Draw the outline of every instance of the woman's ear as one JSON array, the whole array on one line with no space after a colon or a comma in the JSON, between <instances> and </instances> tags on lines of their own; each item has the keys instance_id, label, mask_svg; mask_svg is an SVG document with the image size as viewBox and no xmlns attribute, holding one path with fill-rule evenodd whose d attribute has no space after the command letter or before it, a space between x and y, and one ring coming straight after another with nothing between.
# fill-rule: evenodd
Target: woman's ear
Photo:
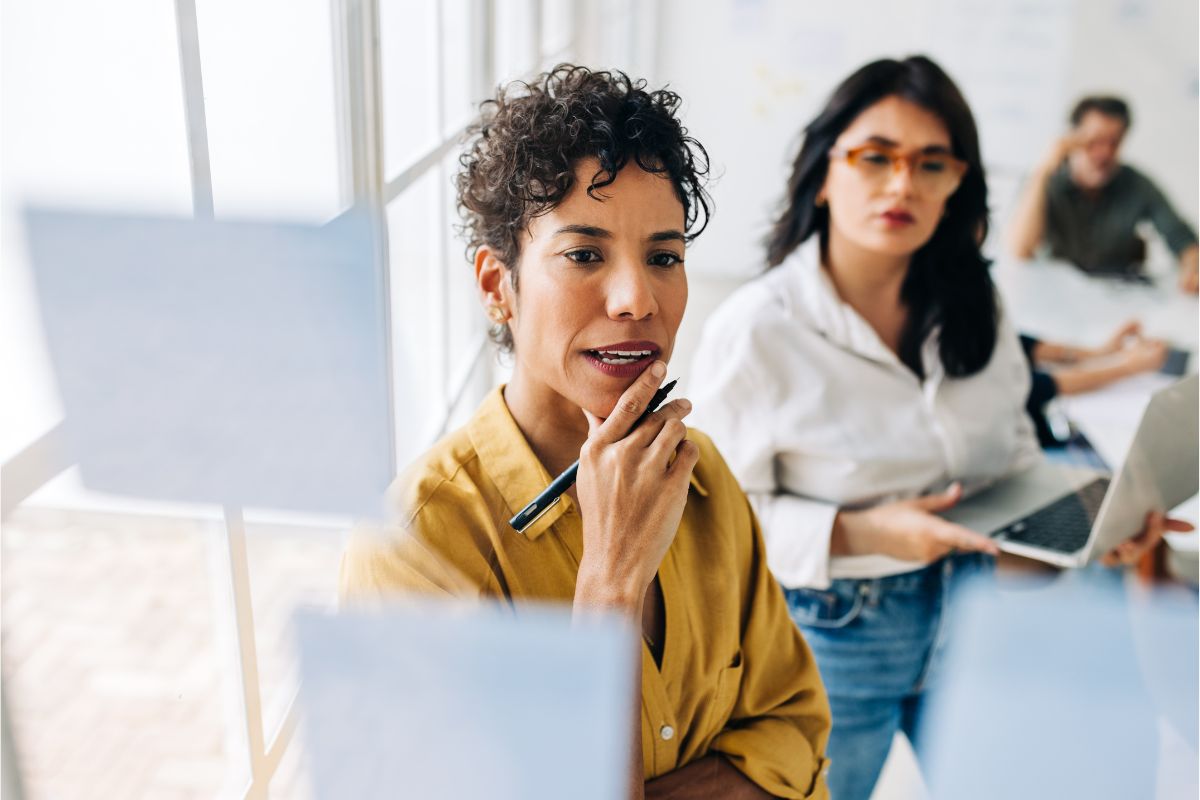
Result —
<instances>
[{"instance_id":1,"label":"woman's ear","mask_svg":"<svg viewBox=\"0 0 1200 800\"><path fill-rule=\"evenodd\" d=\"M817 207L822 207L826 206L828 202L827 193L827 184L828 180L827 176L824 182L823 182L814 199L814 205Z\"/></svg>"},{"instance_id":2,"label":"woman's ear","mask_svg":"<svg viewBox=\"0 0 1200 800\"><path fill-rule=\"evenodd\" d=\"M509 269L488 246L482 245L476 251L474 263L476 283L481 302L487 311L489 317L494 324L503 324L513 315L513 300Z\"/></svg>"}]
</instances>

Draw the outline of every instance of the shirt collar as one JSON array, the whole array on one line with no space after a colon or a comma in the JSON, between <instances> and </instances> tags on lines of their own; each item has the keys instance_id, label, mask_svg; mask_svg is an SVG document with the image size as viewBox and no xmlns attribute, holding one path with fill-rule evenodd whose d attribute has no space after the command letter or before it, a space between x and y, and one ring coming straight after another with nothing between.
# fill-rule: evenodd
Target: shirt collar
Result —
<instances>
[{"instance_id":1,"label":"shirt collar","mask_svg":"<svg viewBox=\"0 0 1200 800\"><path fill-rule=\"evenodd\" d=\"M871 325L854 309L842 300L827 270L821 266L820 236L813 235L794 250L780 267L790 273L785 282L792 296L791 301L802 320L833 344L871 360L888 364L909 373L909 369L882 340ZM934 328L922 342L921 359L926 382L936 387L943 373L939 349L940 329Z\"/></svg>"},{"instance_id":2,"label":"shirt collar","mask_svg":"<svg viewBox=\"0 0 1200 800\"><path fill-rule=\"evenodd\" d=\"M552 479L531 448L512 416L503 397L503 386L499 386L489 393L466 427L467 431L482 468L500 493L508 507L509 518L521 510L549 485ZM575 503L564 493L559 501L525 530L523 535L534 541L573 507ZM691 485L702 497L709 494L692 472Z\"/></svg>"},{"instance_id":3,"label":"shirt collar","mask_svg":"<svg viewBox=\"0 0 1200 800\"><path fill-rule=\"evenodd\" d=\"M789 283L798 309L808 324L833 343L873 360L902 365L897 356L885 345L872 327L850 306L841 299L827 270L821 266L820 236L813 235L799 246L787 259L784 266L794 277Z\"/></svg>"}]
</instances>

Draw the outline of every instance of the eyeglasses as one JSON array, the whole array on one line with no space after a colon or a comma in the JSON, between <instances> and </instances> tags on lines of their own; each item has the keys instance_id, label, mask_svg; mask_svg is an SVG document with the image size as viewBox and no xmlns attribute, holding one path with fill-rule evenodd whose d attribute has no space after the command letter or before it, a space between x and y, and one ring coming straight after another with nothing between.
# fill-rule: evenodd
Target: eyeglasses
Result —
<instances>
[{"instance_id":1,"label":"eyeglasses","mask_svg":"<svg viewBox=\"0 0 1200 800\"><path fill-rule=\"evenodd\" d=\"M947 196L955 191L968 167L967 163L947 153L939 152L919 152L904 154L889 148L870 144L852 148L835 148L828 153L831 158L839 158L858 171L864 178L881 183L886 182L906 164L915 189L932 195Z\"/></svg>"}]
</instances>

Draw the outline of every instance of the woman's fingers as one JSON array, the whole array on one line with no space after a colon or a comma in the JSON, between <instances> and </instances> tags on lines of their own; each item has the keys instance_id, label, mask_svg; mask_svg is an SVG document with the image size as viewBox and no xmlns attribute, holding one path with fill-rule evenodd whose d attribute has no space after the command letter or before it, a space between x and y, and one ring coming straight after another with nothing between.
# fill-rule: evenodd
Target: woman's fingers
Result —
<instances>
[{"instance_id":1,"label":"woman's fingers","mask_svg":"<svg viewBox=\"0 0 1200 800\"><path fill-rule=\"evenodd\" d=\"M699 459L700 451L697 444L684 438L677 446L675 450L675 457L668 468L668 479L678 479L684 481L688 481Z\"/></svg>"},{"instance_id":2,"label":"woman's fingers","mask_svg":"<svg viewBox=\"0 0 1200 800\"><path fill-rule=\"evenodd\" d=\"M959 525L939 520L941 524L935 527L933 531L934 538L949 551L982 552L998 556L1000 552L998 545L990 538Z\"/></svg>"},{"instance_id":3,"label":"woman's fingers","mask_svg":"<svg viewBox=\"0 0 1200 800\"><path fill-rule=\"evenodd\" d=\"M640 425L628 434L627 439L643 446L651 446L657 439L665 424L671 420L681 420L692 412L692 403L685 398L678 398L664 406L652 414Z\"/></svg>"},{"instance_id":4,"label":"woman's fingers","mask_svg":"<svg viewBox=\"0 0 1200 800\"><path fill-rule=\"evenodd\" d=\"M1179 520L1167 520L1161 512L1149 512L1143 529L1136 535L1120 543L1106 554L1101 560L1104 565L1109 566L1125 565L1130 566L1137 563L1143 555L1155 547L1162 538L1164 533L1168 528L1172 530L1182 530L1177 525L1189 525Z\"/></svg>"},{"instance_id":5,"label":"woman's fingers","mask_svg":"<svg viewBox=\"0 0 1200 800\"><path fill-rule=\"evenodd\" d=\"M631 430L642 416L665 375L665 364L657 361L628 387L607 419L602 420L585 411L589 425L589 437L580 452L580 467L577 491L584 524L585 558L598 573L641 588L648 585L677 531L688 497L687 482L700 453L695 444L686 441L687 430L680 418L692 410L689 402L679 398L647 417L636 430Z\"/></svg>"},{"instance_id":6,"label":"woman's fingers","mask_svg":"<svg viewBox=\"0 0 1200 800\"><path fill-rule=\"evenodd\" d=\"M608 418L592 431L590 438L602 443L612 443L624 438L647 407L666 374L666 365L660 361L656 361L639 375L635 381L624 392Z\"/></svg>"},{"instance_id":7,"label":"woman's fingers","mask_svg":"<svg viewBox=\"0 0 1200 800\"><path fill-rule=\"evenodd\" d=\"M663 422L661 429L648 447L647 454L652 463L660 465L665 470L672 455L676 453L678 446L686 439L687 431L686 425L679 419L675 417L670 417Z\"/></svg>"},{"instance_id":8,"label":"woman's fingers","mask_svg":"<svg viewBox=\"0 0 1200 800\"><path fill-rule=\"evenodd\" d=\"M959 482L955 482L944 491L919 498L914 501L917 507L927 512L936 513L950 509L962 498L962 487Z\"/></svg>"}]
</instances>

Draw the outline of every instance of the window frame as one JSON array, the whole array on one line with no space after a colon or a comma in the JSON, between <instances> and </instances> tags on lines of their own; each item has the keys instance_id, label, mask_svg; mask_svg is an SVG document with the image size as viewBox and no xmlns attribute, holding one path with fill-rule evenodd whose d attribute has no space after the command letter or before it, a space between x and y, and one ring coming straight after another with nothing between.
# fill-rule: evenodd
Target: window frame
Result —
<instances>
[{"instance_id":1,"label":"window frame","mask_svg":"<svg viewBox=\"0 0 1200 800\"><path fill-rule=\"evenodd\" d=\"M329 0L334 61L340 201L345 212L370 213L379 232L374 245L375 266L387 301L385 314L392 438L389 449L394 468L396 459L394 328L390 287L394 280L386 209L427 175L444 170L445 161L458 147L467 125L446 132L444 6L436 0L434 55L437 141L395 175L384 175L379 0ZM210 570L213 589L230 612L234 636L217 637L231 642L224 654L225 691L235 696L242 714L226 733L230 751L240 754L226 785L242 785L241 798L264 798L298 727L296 694L287 701L282 717L270 731L265 730L246 545L246 516L240 506L223 507L223 525L214 526ZM653 33L644 27L656 22L657 1L639 6L631 0L527 0L529 50L524 60L529 69L522 75L496 75L496 40L501 34L495 0L469 0L472 62L469 69L471 97L489 97L498 80L526 78L554 64L575 57L596 63L607 50L639 70L651 66ZM480 323L456 372L451 348L449 271L463 266L447 246L447 237L440 236L435 256L440 362L436 381L441 419L434 438L443 434L464 408L471 408L496 381L495 361L485 357L489 351L486 328ZM173 0L187 140L193 216L202 220L215 216L196 0ZM4 490L0 519L4 519L27 498L71 466L60 421L0 466ZM544 50L543 5L554 1L567 4L567 37ZM581 40L599 15L626 15L620 41L604 41L604 36ZM449 229L449 180L437 180L436 225L441 232ZM16 777L14 758L5 746L3 770ZM6 702L1 715L7 732L11 722Z\"/></svg>"}]
</instances>

